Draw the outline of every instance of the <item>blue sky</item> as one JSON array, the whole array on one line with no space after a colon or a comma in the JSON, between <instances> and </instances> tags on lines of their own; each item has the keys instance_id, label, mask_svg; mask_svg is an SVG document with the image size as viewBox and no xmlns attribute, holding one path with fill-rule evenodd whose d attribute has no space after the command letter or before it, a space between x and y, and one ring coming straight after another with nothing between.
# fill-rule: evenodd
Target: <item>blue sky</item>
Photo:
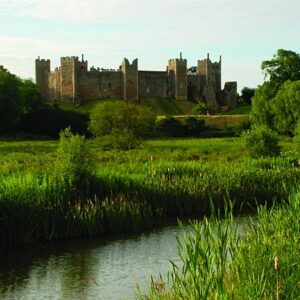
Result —
<instances>
[{"instance_id":1,"label":"blue sky","mask_svg":"<svg viewBox=\"0 0 300 300\"><path fill-rule=\"evenodd\" d=\"M264 81L260 66L262 60L270 59L277 49L281 48L300 52L300 0L294 0L181 0L150 0L146 1L136 0L62 0L58 1L48 0L0 0L0 63L12 72L24 78L34 78L34 61L38 56L51 59L51 68L58 66L60 57L85 54L90 66L109 68L118 68L124 56L131 60L139 57L139 69L150 70L164 70L169 58L178 57L181 50L190 67L196 64L197 60L205 58L208 51L213 61L217 61L222 54L222 82L236 80L240 89L246 86L255 87Z\"/></svg>"}]
</instances>

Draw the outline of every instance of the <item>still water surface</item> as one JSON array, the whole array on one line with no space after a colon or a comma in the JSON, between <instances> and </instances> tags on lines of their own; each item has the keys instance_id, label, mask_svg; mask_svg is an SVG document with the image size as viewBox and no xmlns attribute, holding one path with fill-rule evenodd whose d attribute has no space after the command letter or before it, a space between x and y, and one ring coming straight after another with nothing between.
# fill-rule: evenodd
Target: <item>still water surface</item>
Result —
<instances>
[{"instance_id":1,"label":"still water surface","mask_svg":"<svg viewBox=\"0 0 300 300\"><path fill-rule=\"evenodd\" d=\"M133 236L120 236L105 240L94 239L82 240L76 240L65 242L58 242L42 247L26 250L15 250L8 253L0 253L0 299L33 300L38 299L113 299L134 299L137 283L141 286L142 291L146 292L149 285L151 275L157 278L160 271L164 276L171 267L169 260L177 261L177 247L176 236L182 239L183 233L177 226L170 226L152 232ZM189 230L186 226L184 231Z\"/></svg>"}]
</instances>

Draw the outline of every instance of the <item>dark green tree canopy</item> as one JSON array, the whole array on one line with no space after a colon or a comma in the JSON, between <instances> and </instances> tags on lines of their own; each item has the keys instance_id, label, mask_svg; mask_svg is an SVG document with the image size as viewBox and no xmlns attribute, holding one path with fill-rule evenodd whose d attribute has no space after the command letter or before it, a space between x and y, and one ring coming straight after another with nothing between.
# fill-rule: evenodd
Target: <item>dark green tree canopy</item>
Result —
<instances>
[{"instance_id":1,"label":"dark green tree canopy","mask_svg":"<svg viewBox=\"0 0 300 300\"><path fill-rule=\"evenodd\" d=\"M244 103L251 104L252 98L253 97L255 93L255 89L254 88L244 87L241 91L241 97Z\"/></svg>"},{"instance_id":2,"label":"dark green tree canopy","mask_svg":"<svg viewBox=\"0 0 300 300\"><path fill-rule=\"evenodd\" d=\"M136 147L140 143L142 139L148 136L154 128L156 117L151 110L140 105L124 101L104 101L106 102L99 103L90 114L90 130L95 136L100 137L109 145L116 148L128 149Z\"/></svg>"},{"instance_id":3,"label":"dark green tree canopy","mask_svg":"<svg viewBox=\"0 0 300 300\"><path fill-rule=\"evenodd\" d=\"M0 66L0 133L6 133L15 129L18 123L23 115L37 109L43 105L42 96L41 98L40 92L36 84L31 81L33 80L23 80L11 73L2 66Z\"/></svg>"},{"instance_id":4,"label":"dark green tree canopy","mask_svg":"<svg viewBox=\"0 0 300 300\"><path fill-rule=\"evenodd\" d=\"M279 133L291 135L299 118L299 91L300 69L300 56L299 54L289 50L279 49L272 59L270 60L263 61L261 67L264 72L267 79L263 84L256 89L252 102L252 108L250 116L252 122L256 125L263 125L269 128L277 130Z\"/></svg>"},{"instance_id":5,"label":"dark green tree canopy","mask_svg":"<svg viewBox=\"0 0 300 300\"><path fill-rule=\"evenodd\" d=\"M20 118L22 110L22 104L21 106L22 100L20 90L20 86L21 82L19 78L12 74L2 66L0 66L0 132L4 133L5 132L10 130L16 125Z\"/></svg>"},{"instance_id":6,"label":"dark green tree canopy","mask_svg":"<svg viewBox=\"0 0 300 300\"><path fill-rule=\"evenodd\" d=\"M300 55L290 50L278 49L276 53L271 60L267 60L262 62L261 67L266 77L269 77L269 81L271 82L279 88L285 81L289 80L293 81L300 80Z\"/></svg>"}]
</instances>

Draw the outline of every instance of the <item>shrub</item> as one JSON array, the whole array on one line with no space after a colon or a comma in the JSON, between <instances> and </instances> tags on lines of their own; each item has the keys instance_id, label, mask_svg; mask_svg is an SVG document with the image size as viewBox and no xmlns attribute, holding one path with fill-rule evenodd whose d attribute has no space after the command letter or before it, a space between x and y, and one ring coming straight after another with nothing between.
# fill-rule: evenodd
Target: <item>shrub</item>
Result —
<instances>
[{"instance_id":1,"label":"shrub","mask_svg":"<svg viewBox=\"0 0 300 300\"><path fill-rule=\"evenodd\" d=\"M199 120L193 117L190 117L185 120L184 124L186 131L187 135L190 136L198 136L205 128L205 124L204 120Z\"/></svg>"},{"instance_id":2,"label":"shrub","mask_svg":"<svg viewBox=\"0 0 300 300\"><path fill-rule=\"evenodd\" d=\"M154 128L156 118L152 111L137 104L130 103L123 101L107 101L97 105L90 115L90 131L97 137L102 137L106 144L116 148L127 149L136 147L142 140L150 135Z\"/></svg>"},{"instance_id":3,"label":"shrub","mask_svg":"<svg viewBox=\"0 0 300 300\"><path fill-rule=\"evenodd\" d=\"M41 135L45 135L56 138L59 137L60 132L66 128L71 126L72 132L77 133L83 135L88 135L88 124L89 118L87 115L73 111L68 111L58 108L60 107L47 105L46 104L41 107L23 115L19 123L17 130L28 133Z\"/></svg>"},{"instance_id":4,"label":"shrub","mask_svg":"<svg viewBox=\"0 0 300 300\"><path fill-rule=\"evenodd\" d=\"M172 117L169 117L158 120L156 123L156 132L164 136L173 137L181 137L185 135L185 126L179 121Z\"/></svg>"},{"instance_id":5,"label":"shrub","mask_svg":"<svg viewBox=\"0 0 300 300\"><path fill-rule=\"evenodd\" d=\"M194 114L198 114L202 115L207 113L207 107L206 103L202 102L197 103L192 109L192 111Z\"/></svg>"},{"instance_id":6,"label":"shrub","mask_svg":"<svg viewBox=\"0 0 300 300\"><path fill-rule=\"evenodd\" d=\"M276 156L280 154L280 150L279 139L277 133L268 128L261 126L256 126L250 130L243 132L242 136L244 139L245 145L248 149L252 157L267 156Z\"/></svg>"},{"instance_id":7,"label":"shrub","mask_svg":"<svg viewBox=\"0 0 300 300\"><path fill-rule=\"evenodd\" d=\"M298 153L300 149L300 119L299 119L296 124L294 130L294 137L293 139L296 144L297 144L297 148L296 152L298 156Z\"/></svg>"},{"instance_id":8,"label":"shrub","mask_svg":"<svg viewBox=\"0 0 300 300\"><path fill-rule=\"evenodd\" d=\"M57 151L58 157L56 163L55 170L55 174L56 178L64 181L73 191L80 192L85 191L88 187L88 182L92 172L92 161L93 161L90 149L89 149L84 136L75 135L71 132L70 128L66 128L65 130L60 133L60 140L59 145Z\"/></svg>"},{"instance_id":9,"label":"shrub","mask_svg":"<svg viewBox=\"0 0 300 300\"><path fill-rule=\"evenodd\" d=\"M246 120L248 121L243 121L238 124L237 125L233 127L234 134L237 136L239 136L245 131L250 129L251 128L251 124L250 121Z\"/></svg>"}]
</instances>

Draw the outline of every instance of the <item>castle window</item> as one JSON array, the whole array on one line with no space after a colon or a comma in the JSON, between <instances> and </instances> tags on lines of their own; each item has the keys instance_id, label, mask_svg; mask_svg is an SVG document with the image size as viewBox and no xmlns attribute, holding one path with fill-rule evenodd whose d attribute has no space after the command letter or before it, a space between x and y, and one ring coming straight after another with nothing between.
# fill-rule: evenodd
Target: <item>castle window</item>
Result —
<instances>
[{"instance_id":1,"label":"castle window","mask_svg":"<svg viewBox=\"0 0 300 300\"><path fill-rule=\"evenodd\" d=\"M112 86L110 82L108 83L108 87L111 91Z\"/></svg>"}]
</instances>

